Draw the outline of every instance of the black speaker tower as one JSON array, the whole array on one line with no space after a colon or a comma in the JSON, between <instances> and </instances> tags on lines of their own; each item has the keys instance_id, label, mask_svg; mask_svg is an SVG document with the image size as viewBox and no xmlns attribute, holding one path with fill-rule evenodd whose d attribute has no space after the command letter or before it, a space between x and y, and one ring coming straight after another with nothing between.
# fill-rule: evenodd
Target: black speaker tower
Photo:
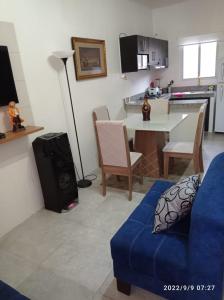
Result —
<instances>
[{"instance_id":1,"label":"black speaker tower","mask_svg":"<svg viewBox=\"0 0 224 300\"><path fill-rule=\"evenodd\" d=\"M59 213L63 210L67 210L75 204L78 200L78 191L75 172L73 160L67 133L49 133L36 138L33 142L33 148L43 194L45 204L45 208Z\"/></svg>"}]
</instances>

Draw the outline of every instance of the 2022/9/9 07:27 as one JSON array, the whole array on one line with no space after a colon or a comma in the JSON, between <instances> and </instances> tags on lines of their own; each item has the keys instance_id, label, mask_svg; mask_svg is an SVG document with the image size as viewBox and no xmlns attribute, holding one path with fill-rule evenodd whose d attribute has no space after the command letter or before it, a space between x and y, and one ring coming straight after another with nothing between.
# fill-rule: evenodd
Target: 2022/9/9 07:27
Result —
<instances>
[{"instance_id":1,"label":"2022/9/9 07:27","mask_svg":"<svg viewBox=\"0 0 224 300\"><path fill-rule=\"evenodd\" d=\"M202 291L213 291L215 289L215 285L211 285L213 284L209 285L164 285L164 291L195 291L193 290Z\"/></svg>"}]
</instances>

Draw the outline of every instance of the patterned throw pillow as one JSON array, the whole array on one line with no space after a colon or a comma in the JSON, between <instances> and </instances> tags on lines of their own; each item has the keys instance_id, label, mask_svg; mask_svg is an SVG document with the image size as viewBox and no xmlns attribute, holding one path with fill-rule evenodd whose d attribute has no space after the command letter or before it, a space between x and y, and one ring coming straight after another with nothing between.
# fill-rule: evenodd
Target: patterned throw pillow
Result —
<instances>
[{"instance_id":1,"label":"patterned throw pillow","mask_svg":"<svg viewBox=\"0 0 224 300\"><path fill-rule=\"evenodd\" d=\"M155 212L155 217L153 233L157 233L161 231L165 230L169 228L175 224L184 217L191 211L193 201L194 201L200 182L200 175L194 175L183 179L163 193L158 202Z\"/></svg>"}]
</instances>

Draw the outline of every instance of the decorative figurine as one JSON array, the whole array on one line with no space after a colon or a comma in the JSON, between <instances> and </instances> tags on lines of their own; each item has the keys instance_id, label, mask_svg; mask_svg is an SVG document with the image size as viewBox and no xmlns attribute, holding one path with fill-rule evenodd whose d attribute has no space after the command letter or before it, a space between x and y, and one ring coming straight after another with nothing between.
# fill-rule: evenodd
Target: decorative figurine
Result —
<instances>
[{"instance_id":1,"label":"decorative figurine","mask_svg":"<svg viewBox=\"0 0 224 300\"><path fill-rule=\"evenodd\" d=\"M4 133L0 133L0 139L6 138L6 135Z\"/></svg>"},{"instance_id":2,"label":"decorative figurine","mask_svg":"<svg viewBox=\"0 0 224 300\"><path fill-rule=\"evenodd\" d=\"M16 106L16 103L14 101L10 101L8 107L8 113L10 120L10 122L12 126L12 131L15 132L18 130L23 130L26 128L20 123L24 122L24 120L20 118L20 114L19 110Z\"/></svg>"},{"instance_id":3,"label":"decorative figurine","mask_svg":"<svg viewBox=\"0 0 224 300\"><path fill-rule=\"evenodd\" d=\"M144 97L144 102L142 107L143 121L149 121L150 119L151 106L150 105L148 102L148 98L146 97Z\"/></svg>"}]
</instances>

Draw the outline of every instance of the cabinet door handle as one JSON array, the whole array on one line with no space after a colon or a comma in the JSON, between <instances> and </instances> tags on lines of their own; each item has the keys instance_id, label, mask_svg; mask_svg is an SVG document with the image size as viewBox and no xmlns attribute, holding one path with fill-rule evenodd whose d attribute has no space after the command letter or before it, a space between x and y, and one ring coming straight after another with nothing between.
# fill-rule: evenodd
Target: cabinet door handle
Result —
<instances>
[{"instance_id":1,"label":"cabinet door handle","mask_svg":"<svg viewBox=\"0 0 224 300\"><path fill-rule=\"evenodd\" d=\"M223 81L223 62L221 65L221 81Z\"/></svg>"},{"instance_id":2,"label":"cabinet door handle","mask_svg":"<svg viewBox=\"0 0 224 300\"><path fill-rule=\"evenodd\" d=\"M144 38L144 53L146 50L146 40Z\"/></svg>"},{"instance_id":3,"label":"cabinet door handle","mask_svg":"<svg viewBox=\"0 0 224 300\"><path fill-rule=\"evenodd\" d=\"M222 63L221 72L221 78L223 82L224 79L224 63Z\"/></svg>"},{"instance_id":4,"label":"cabinet door handle","mask_svg":"<svg viewBox=\"0 0 224 300\"><path fill-rule=\"evenodd\" d=\"M155 61L155 51L152 51L152 61Z\"/></svg>"}]
</instances>

